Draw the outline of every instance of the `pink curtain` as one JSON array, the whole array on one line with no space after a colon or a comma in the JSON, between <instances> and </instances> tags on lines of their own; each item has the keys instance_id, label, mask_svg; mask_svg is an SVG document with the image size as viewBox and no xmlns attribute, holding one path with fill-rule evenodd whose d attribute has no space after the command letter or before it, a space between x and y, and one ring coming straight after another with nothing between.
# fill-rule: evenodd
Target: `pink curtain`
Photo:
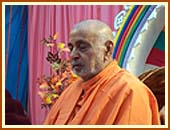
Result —
<instances>
[{"instance_id":1,"label":"pink curtain","mask_svg":"<svg viewBox=\"0 0 170 130\"><path fill-rule=\"evenodd\" d=\"M31 5L33 6L29 6L28 23L28 38L29 60L29 89L28 106L29 114L32 124L42 124L49 110L45 109L41 109L41 102L40 98L37 93L38 93L38 85L36 82L37 78L43 75L43 74L50 75L51 73L50 65L49 64L46 60L47 53L48 49L44 45L40 44L40 42L43 37L48 37L51 33L52 35L56 32L60 33L59 34L59 39L57 39L61 42L67 43L68 39L68 35L70 30L73 26L76 23L82 20L89 19L98 19L103 21L110 25L113 30L114 30L113 25L114 27L114 18L116 14L122 10L123 6L113 5L52 5L48 6L44 5Z\"/></svg>"}]
</instances>

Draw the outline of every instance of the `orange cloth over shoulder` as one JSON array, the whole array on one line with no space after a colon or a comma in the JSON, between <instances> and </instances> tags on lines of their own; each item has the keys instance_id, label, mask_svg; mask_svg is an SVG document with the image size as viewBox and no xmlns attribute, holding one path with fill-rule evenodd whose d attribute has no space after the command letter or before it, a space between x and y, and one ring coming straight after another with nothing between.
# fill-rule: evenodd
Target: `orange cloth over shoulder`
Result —
<instances>
[{"instance_id":1,"label":"orange cloth over shoulder","mask_svg":"<svg viewBox=\"0 0 170 130\"><path fill-rule=\"evenodd\" d=\"M120 68L115 60L110 64L101 72L91 79L85 82L80 79L76 81L65 90L57 101L53 106L48 114L44 124L49 125L54 125L52 124L61 125L127 125L134 125L132 124L141 125L151 125L160 124L160 120L157 103L156 99L150 90L141 82L134 76L125 70Z\"/></svg>"}]
</instances>

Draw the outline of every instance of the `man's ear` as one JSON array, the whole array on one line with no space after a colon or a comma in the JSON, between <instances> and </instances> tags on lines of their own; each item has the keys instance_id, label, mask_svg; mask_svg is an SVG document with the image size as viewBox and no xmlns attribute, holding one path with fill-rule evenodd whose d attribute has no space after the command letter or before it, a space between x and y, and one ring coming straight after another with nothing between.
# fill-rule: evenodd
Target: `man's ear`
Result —
<instances>
[{"instance_id":1,"label":"man's ear","mask_svg":"<svg viewBox=\"0 0 170 130\"><path fill-rule=\"evenodd\" d=\"M114 45L112 41L109 40L105 42L105 49L104 62L108 61L110 58L111 57Z\"/></svg>"},{"instance_id":2,"label":"man's ear","mask_svg":"<svg viewBox=\"0 0 170 130\"><path fill-rule=\"evenodd\" d=\"M112 41L110 40L109 40L105 42L106 50L106 55L112 54L113 49L114 45Z\"/></svg>"}]
</instances>

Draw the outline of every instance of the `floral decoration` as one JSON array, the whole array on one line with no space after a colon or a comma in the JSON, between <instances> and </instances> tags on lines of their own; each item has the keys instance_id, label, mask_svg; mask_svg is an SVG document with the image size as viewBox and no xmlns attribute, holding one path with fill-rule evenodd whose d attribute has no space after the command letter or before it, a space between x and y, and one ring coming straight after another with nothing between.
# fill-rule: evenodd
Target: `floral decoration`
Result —
<instances>
[{"instance_id":1,"label":"floral decoration","mask_svg":"<svg viewBox=\"0 0 170 130\"><path fill-rule=\"evenodd\" d=\"M41 41L41 43L47 46L50 50L49 52L48 50L48 54L46 58L46 59L50 64L53 71L53 75L49 76L44 75L37 79L37 82L39 86L39 90L38 94L40 97L42 101L42 108L47 106L49 107L56 102L56 101L63 91L64 90L74 81L78 78L77 75L74 74L71 69L69 54L70 51L68 47L66 47L65 43L61 42L57 42L58 37L58 33L57 33L53 36L49 35L48 39L44 38Z\"/></svg>"}]
</instances>

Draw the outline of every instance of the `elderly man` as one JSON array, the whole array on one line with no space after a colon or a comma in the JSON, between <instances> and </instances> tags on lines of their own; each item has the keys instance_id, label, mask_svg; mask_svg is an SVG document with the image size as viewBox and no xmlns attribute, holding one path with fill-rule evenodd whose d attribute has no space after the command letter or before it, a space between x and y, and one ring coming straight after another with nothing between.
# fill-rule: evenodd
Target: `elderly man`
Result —
<instances>
[{"instance_id":1,"label":"elderly man","mask_svg":"<svg viewBox=\"0 0 170 130\"><path fill-rule=\"evenodd\" d=\"M72 70L81 78L76 81L72 84L65 90L51 109L44 123L44 124L71 125L122 125L129 124L145 125L160 124L157 102L156 99L150 90L141 82L134 76L125 70L120 68L115 60L112 59L112 54L114 47L113 40L112 31L109 26L102 22L97 20L88 20L78 23L71 31L69 37L69 42L68 44L71 51L71 58Z\"/></svg>"}]
</instances>

